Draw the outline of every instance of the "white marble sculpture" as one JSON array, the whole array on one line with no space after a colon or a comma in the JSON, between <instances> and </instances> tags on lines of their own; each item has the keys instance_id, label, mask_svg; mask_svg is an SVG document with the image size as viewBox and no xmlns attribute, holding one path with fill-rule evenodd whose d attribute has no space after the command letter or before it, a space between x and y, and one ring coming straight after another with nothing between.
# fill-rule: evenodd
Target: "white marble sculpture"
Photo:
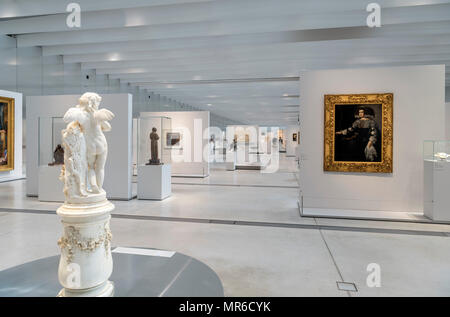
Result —
<instances>
[{"instance_id":1,"label":"white marble sculpture","mask_svg":"<svg viewBox=\"0 0 450 317\"><path fill-rule=\"evenodd\" d=\"M64 151L64 165L61 175L61 179L64 183L65 204L58 209L57 214L61 216L64 229L63 235L58 243L61 249L61 256L58 273L59 281L65 287L58 296L112 296L114 291L114 285L108 280L111 275L113 267L110 244L112 237L109 227L110 219L110 213L115 207L106 198L106 194L103 189L104 169L108 151L107 142L103 132L112 129L108 121L114 118L113 113L105 109L98 109L102 98L94 93L86 93L79 100L79 105L69 109L64 117L64 121L68 124L66 129L62 131L62 136Z\"/></svg>"},{"instance_id":2,"label":"white marble sculpture","mask_svg":"<svg viewBox=\"0 0 450 317\"><path fill-rule=\"evenodd\" d=\"M64 121L69 124L66 130L63 131L63 137L64 147L68 149L67 160L71 163L66 166L67 175L65 175L65 189L66 199L71 200L89 196L89 194L99 194L104 197L103 183L104 179L104 169L108 152L107 141L102 131L110 131L112 126L107 122L114 118L114 114L106 109L99 109L101 98L98 94L92 93L85 93L79 100L79 105L68 110L64 117ZM79 182L69 178L77 178L80 177ZM68 168L76 168L69 172Z\"/></svg>"}]
</instances>

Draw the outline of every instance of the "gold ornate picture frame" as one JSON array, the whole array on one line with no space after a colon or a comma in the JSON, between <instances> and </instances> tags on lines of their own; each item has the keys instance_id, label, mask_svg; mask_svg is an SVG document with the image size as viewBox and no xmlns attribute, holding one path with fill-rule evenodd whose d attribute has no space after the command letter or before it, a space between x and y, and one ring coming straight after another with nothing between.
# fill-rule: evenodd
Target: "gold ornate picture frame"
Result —
<instances>
[{"instance_id":1,"label":"gold ornate picture frame","mask_svg":"<svg viewBox=\"0 0 450 317\"><path fill-rule=\"evenodd\" d=\"M324 114L324 171L333 172L383 173L393 173L393 93L384 94L362 94L340 95L325 95L324 100L325 109Z\"/></svg>"},{"instance_id":2,"label":"gold ornate picture frame","mask_svg":"<svg viewBox=\"0 0 450 317\"><path fill-rule=\"evenodd\" d=\"M15 126L14 118L15 108L14 98L0 97L0 172L2 172L14 170L14 143L15 139L14 137Z\"/></svg>"}]
</instances>

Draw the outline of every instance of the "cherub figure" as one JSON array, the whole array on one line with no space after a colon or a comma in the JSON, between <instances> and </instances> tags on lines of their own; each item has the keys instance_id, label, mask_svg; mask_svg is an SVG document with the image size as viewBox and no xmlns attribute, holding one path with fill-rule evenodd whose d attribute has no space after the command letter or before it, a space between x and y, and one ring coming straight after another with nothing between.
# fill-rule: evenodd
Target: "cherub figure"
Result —
<instances>
[{"instance_id":1,"label":"cherub figure","mask_svg":"<svg viewBox=\"0 0 450 317\"><path fill-rule=\"evenodd\" d=\"M79 100L79 105L68 110L64 117L65 123L77 122L81 127L86 145L87 173L87 183L90 188L90 192L95 194L104 193L103 187L104 177L104 169L107 157L108 149L106 138L103 132L111 130L111 125L107 122L114 118L114 114L110 111L106 109L98 109L102 99L97 93L85 93Z\"/></svg>"}]
</instances>

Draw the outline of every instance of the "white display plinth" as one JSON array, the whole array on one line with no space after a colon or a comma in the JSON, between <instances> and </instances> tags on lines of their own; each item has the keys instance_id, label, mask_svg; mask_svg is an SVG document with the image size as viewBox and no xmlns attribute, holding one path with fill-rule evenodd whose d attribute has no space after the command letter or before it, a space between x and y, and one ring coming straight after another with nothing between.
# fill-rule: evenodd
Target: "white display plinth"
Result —
<instances>
[{"instance_id":1,"label":"white display plinth","mask_svg":"<svg viewBox=\"0 0 450 317\"><path fill-rule=\"evenodd\" d=\"M111 244L112 234L110 230L110 214L114 209L114 205L106 199L106 193L95 196L88 197L89 200L96 199L100 201L84 204L65 204L58 209L57 213L61 218L64 229L63 234L58 243L61 249L61 256L58 271L58 277L59 281L64 287L57 296L62 297L111 297L114 293L114 284L108 280L112 273L113 269L113 261L111 253Z\"/></svg>"},{"instance_id":2,"label":"white display plinth","mask_svg":"<svg viewBox=\"0 0 450 317\"><path fill-rule=\"evenodd\" d=\"M161 165L140 165L138 168L138 199L149 200L163 200L171 195L171 164L165 164Z\"/></svg>"},{"instance_id":3,"label":"white display plinth","mask_svg":"<svg viewBox=\"0 0 450 317\"><path fill-rule=\"evenodd\" d=\"M229 171L235 171L236 169L237 153L234 151L229 151L231 152L227 152L226 157L226 170Z\"/></svg>"},{"instance_id":4,"label":"white display plinth","mask_svg":"<svg viewBox=\"0 0 450 317\"><path fill-rule=\"evenodd\" d=\"M39 166L38 185L38 200L48 202L64 202L65 198L63 192L63 182L59 179L61 171L63 165L48 166L42 165L44 166Z\"/></svg>"},{"instance_id":5,"label":"white display plinth","mask_svg":"<svg viewBox=\"0 0 450 317\"><path fill-rule=\"evenodd\" d=\"M424 215L429 218L435 221L450 221L450 196L449 192L450 184L450 162L437 160L437 161L426 160L424 163Z\"/></svg>"}]
</instances>

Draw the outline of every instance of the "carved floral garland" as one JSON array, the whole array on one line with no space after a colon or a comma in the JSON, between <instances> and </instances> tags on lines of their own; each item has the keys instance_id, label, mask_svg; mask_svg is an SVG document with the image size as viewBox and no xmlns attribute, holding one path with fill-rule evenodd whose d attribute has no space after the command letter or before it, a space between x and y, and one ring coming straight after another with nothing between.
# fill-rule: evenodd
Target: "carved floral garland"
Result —
<instances>
[{"instance_id":1,"label":"carved floral garland","mask_svg":"<svg viewBox=\"0 0 450 317\"><path fill-rule=\"evenodd\" d=\"M105 223L103 232L95 239L93 238L83 239L78 229L72 226L66 227L66 235L62 237L58 240L58 245L62 250L66 250L67 256L66 258L68 263L72 262L74 255L74 249L76 248L83 252L92 252L104 244L106 256L108 256L110 249L110 243L112 239L112 234L107 223Z\"/></svg>"}]
</instances>

